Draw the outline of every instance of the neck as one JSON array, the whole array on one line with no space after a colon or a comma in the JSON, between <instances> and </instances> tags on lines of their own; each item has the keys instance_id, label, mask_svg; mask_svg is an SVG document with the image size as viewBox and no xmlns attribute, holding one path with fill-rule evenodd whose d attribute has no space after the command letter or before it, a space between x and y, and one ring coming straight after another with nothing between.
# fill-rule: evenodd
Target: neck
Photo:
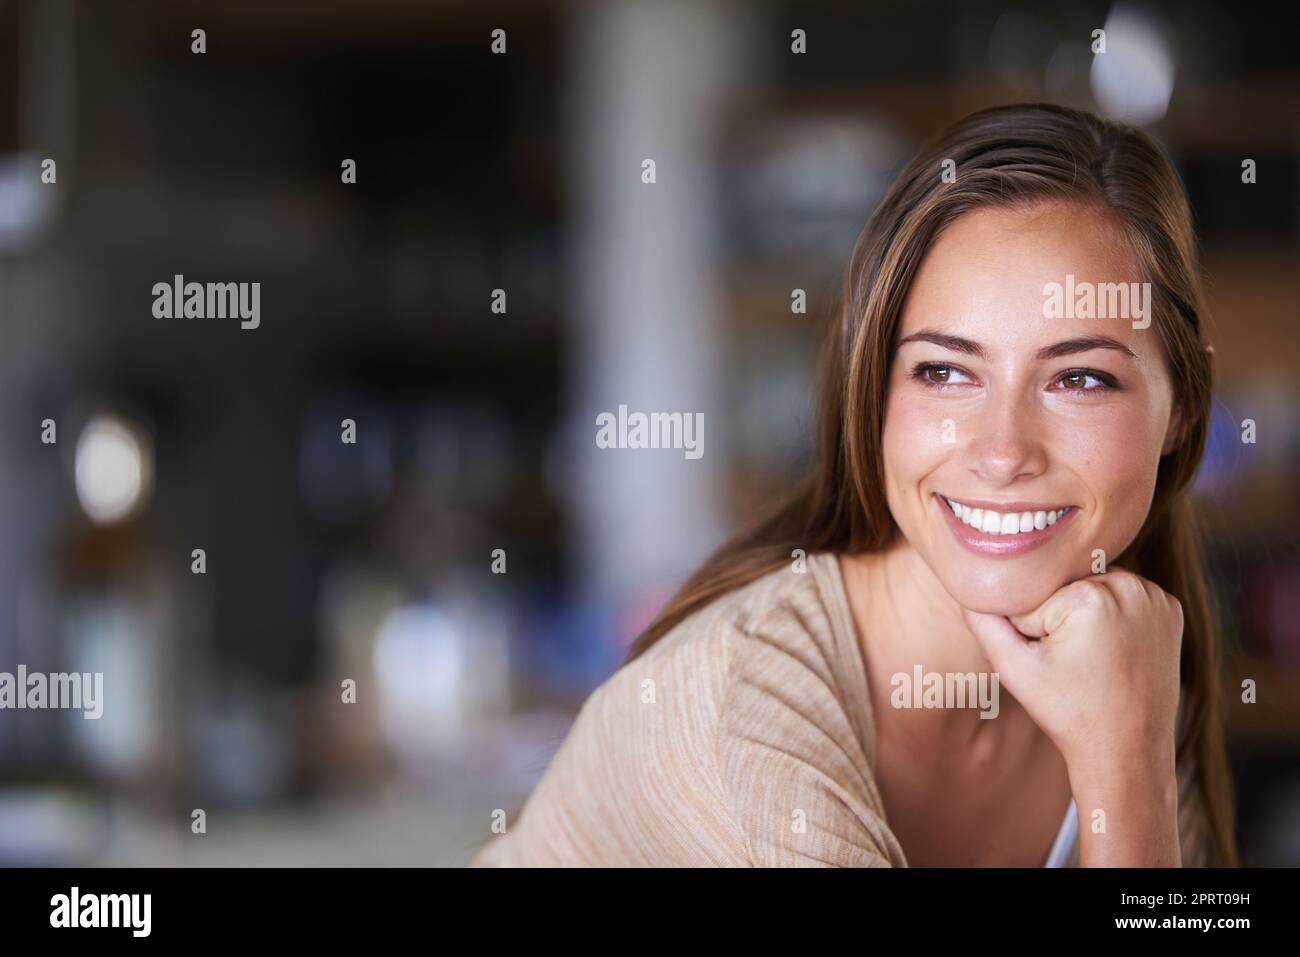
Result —
<instances>
[{"instance_id":1,"label":"neck","mask_svg":"<svg viewBox=\"0 0 1300 957\"><path fill-rule=\"evenodd\" d=\"M962 609L907 540L899 534L892 545L880 552L844 557L844 578L875 710L890 709L895 675L906 675L910 684L917 664L925 674L990 676L994 670L962 618ZM987 751L990 758L1008 742L1036 737L1038 730L1021 706L999 681L997 719L982 718L980 707L909 708L888 724L909 740L923 742L933 753Z\"/></svg>"}]
</instances>

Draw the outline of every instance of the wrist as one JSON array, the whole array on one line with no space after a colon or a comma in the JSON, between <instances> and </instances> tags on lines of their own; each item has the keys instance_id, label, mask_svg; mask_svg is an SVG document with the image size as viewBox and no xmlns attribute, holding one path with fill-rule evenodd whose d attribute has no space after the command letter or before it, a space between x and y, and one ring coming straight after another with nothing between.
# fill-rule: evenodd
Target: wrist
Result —
<instances>
[{"instance_id":1,"label":"wrist","mask_svg":"<svg viewBox=\"0 0 1300 957\"><path fill-rule=\"evenodd\" d=\"M1166 774L1174 774L1176 766L1175 759L1176 745L1174 734L1164 734L1136 737L1116 743L1113 738L1099 741L1064 755L1072 784L1080 784L1095 780L1106 781L1138 780L1142 779L1163 780Z\"/></svg>"},{"instance_id":2,"label":"wrist","mask_svg":"<svg viewBox=\"0 0 1300 957\"><path fill-rule=\"evenodd\" d=\"M1171 741L1167 746L1117 749L1082 756L1071 762L1067 760L1067 770L1073 795L1082 803L1145 806L1157 814L1170 810L1176 813L1178 801L1175 750Z\"/></svg>"},{"instance_id":3,"label":"wrist","mask_svg":"<svg viewBox=\"0 0 1300 957\"><path fill-rule=\"evenodd\" d=\"M1070 782L1078 811L1081 867L1104 866L1173 867L1182 866L1178 822L1177 778L1172 751L1168 754L1159 753L1145 757L1113 755L1070 768Z\"/></svg>"}]
</instances>

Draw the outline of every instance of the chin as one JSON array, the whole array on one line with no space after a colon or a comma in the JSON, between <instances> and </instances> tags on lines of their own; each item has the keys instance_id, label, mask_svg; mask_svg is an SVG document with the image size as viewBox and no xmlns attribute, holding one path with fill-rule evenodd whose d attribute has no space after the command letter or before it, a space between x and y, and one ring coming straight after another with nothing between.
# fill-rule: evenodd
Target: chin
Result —
<instances>
[{"instance_id":1,"label":"chin","mask_svg":"<svg viewBox=\"0 0 1300 957\"><path fill-rule=\"evenodd\" d=\"M956 576L957 580L944 581L945 588L960 605L972 611L1009 617L1026 613L1037 608L1059 589L1072 580L1069 575L1045 573L1041 568L1027 572L1009 567L974 575L966 574Z\"/></svg>"}]
</instances>

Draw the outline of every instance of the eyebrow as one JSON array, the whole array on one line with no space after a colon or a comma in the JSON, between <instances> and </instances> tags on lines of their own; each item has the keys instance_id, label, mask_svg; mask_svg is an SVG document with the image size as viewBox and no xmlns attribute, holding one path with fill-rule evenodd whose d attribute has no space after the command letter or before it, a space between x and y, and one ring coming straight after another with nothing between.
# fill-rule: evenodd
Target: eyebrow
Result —
<instances>
[{"instance_id":1,"label":"eyebrow","mask_svg":"<svg viewBox=\"0 0 1300 957\"><path fill-rule=\"evenodd\" d=\"M1036 360L1045 361L1095 349L1108 349L1118 351L1136 360L1136 354L1121 342L1110 337L1098 335L1088 335L1060 341L1040 349L1036 355ZM900 347L908 342L919 341L928 342L953 351L981 358L987 358L986 350L977 342L961 337L932 331L924 330L905 337L898 343Z\"/></svg>"}]
</instances>

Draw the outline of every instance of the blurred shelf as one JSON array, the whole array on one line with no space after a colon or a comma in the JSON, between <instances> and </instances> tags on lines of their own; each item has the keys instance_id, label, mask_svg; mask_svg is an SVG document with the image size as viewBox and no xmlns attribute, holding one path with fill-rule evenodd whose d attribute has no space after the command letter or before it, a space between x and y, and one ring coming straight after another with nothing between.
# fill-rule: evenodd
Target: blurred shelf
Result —
<instances>
[{"instance_id":1,"label":"blurred shelf","mask_svg":"<svg viewBox=\"0 0 1300 957\"><path fill-rule=\"evenodd\" d=\"M1206 291L1208 313L1207 336L1214 345L1216 387L1224 388L1253 383L1267 376L1278 377L1300 391L1295 372L1295 357L1300 354L1300 325L1296 321L1296 303L1300 301L1300 259L1295 241L1218 240L1204 243L1202 250L1203 268L1207 276Z\"/></svg>"},{"instance_id":2,"label":"blurred shelf","mask_svg":"<svg viewBox=\"0 0 1300 957\"><path fill-rule=\"evenodd\" d=\"M1228 738L1231 744L1265 745L1289 747L1300 753L1300 664L1285 665L1256 657L1234 654L1224 667L1225 711ZM1241 701L1241 681L1252 678L1256 684L1256 704L1247 704Z\"/></svg>"},{"instance_id":3,"label":"blurred shelf","mask_svg":"<svg viewBox=\"0 0 1300 957\"><path fill-rule=\"evenodd\" d=\"M325 42L346 46L350 50L365 49L372 45L380 52L392 54L395 47L409 47L429 55L439 50L420 46L416 41L422 35L441 40L450 47L467 33L478 39L481 31L487 53L485 24L504 24L534 37L545 36L549 45L555 42L550 32L558 22L560 5L532 0L495 0L490 6L471 3L435 3L424 0L391 0L367 5L362 16L353 0L278 0L273 4L234 5L203 7L203 19L211 34L219 31L241 46L265 44L269 39L281 44L316 45ZM129 6L131 26L160 46L170 43L180 26L186 36L194 21L187 4L142 3Z\"/></svg>"},{"instance_id":4,"label":"blurred shelf","mask_svg":"<svg viewBox=\"0 0 1300 957\"><path fill-rule=\"evenodd\" d=\"M1294 550L1300 543L1300 502L1295 495L1297 473L1294 468L1288 471L1251 476L1248 480L1212 497L1202 495L1197 497L1209 547L1220 547L1237 550L1286 544Z\"/></svg>"},{"instance_id":5,"label":"blurred shelf","mask_svg":"<svg viewBox=\"0 0 1300 957\"><path fill-rule=\"evenodd\" d=\"M802 82L792 78L791 85L779 91L764 111L796 115L834 110L850 115L874 115L885 119L918 143L931 137L937 128L992 104L1044 99L1043 90L1025 90L995 82L948 77L916 78L891 76L871 78L870 82ZM1214 85L1178 85L1166 116L1150 129L1160 140L1177 143L1181 151L1241 151L1245 143L1255 150L1296 150L1296 125L1278 122L1278 116L1300 116L1300 79L1282 76L1236 79Z\"/></svg>"}]
</instances>

